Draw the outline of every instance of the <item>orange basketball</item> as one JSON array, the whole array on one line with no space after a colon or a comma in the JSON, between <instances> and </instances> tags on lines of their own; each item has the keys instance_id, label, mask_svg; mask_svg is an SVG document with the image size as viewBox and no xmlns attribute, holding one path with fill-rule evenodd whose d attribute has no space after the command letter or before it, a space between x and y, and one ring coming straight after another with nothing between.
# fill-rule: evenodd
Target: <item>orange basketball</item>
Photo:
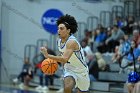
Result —
<instances>
[{"instance_id":1,"label":"orange basketball","mask_svg":"<svg viewBox=\"0 0 140 93\"><path fill-rule=\"evenodd\" d=\"M56 61L52 59L46 58L48 59L43 60L42 64L41 65L41 69L43 72L44 73L48 75L52 75L56 72L58 68L58 64L57 61Z\"/></svg>"}]
</instances>

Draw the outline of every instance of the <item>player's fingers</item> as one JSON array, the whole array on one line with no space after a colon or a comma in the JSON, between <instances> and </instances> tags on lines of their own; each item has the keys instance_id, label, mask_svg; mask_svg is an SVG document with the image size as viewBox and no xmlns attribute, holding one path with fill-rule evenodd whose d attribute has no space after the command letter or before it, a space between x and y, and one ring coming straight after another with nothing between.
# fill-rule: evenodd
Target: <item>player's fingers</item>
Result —
<instances>
[{"instance_id":1,"label":"player's fingers","mask_svg":"<svg viewBox=\"0 0 140 93\"><path fill-rule=\"evenodd\" d=\"M40 51L43 53L44 52L44 48L42 47L41 46Z\"/></svg>"},{"instance_id":2,"label":"player's fingers","mask_svg":"<svg viewBox=\"0 0 140 93\"><path fill-rule=\"evenodd\" d=\"M46 54L47 54L47 49L45 47L41 47L40 51L41 49L41 53Z\"/></svg>"},{"instance_id":3,"label":"player's fingers","mask_svg":"<svg viewBox=\"0 0 140 93\"><path fill-rule=\"evenodd\" d=\"M40 50L43 51L47 49L45 47L41 47Z\"/></svg>"},{"instance_id":4,"label":"player's fingers","mask_svg":"<svg viewBox=\"0 0 140 93\"><path fill-rule=\"evenodd\" d=\"M43 50L43 47L40 47L40 50Z\"/></svg>"}]
</instances>

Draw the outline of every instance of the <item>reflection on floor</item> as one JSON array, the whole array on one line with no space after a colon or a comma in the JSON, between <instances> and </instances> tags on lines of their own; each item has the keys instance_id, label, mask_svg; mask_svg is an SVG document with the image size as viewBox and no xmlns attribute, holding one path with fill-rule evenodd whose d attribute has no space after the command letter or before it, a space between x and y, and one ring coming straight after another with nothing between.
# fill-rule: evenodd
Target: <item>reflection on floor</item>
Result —
<instances>
[{"instance_id":1,"label":"reflection on floor","mask_svg":"<svg viewBox=\"0 0 140 93\"><path fill-rule=\"evenodd\" d=\"M14 88L5 87L1 87L0 89L0 93L39 93L37 92L36 92L28 90L22 90Z\"/></svg>"},{"instance_id":2,"label":"reflection on floor","mask_svg":"<svg viewBox=\"0 0 140 93\"><path fill-rule=\"evenodd\" d=\"M11 85L1 85L0 88L0 93L56 93L56 89L53 90L51 87L49 90L42 91L40 90L35 90L35 88L33 87L27 87L29 88L26 87L22 88L16 85L17 86ZM58 90L58 89L57 88L57 90Z\"/></svg>"},{"instance_id":3,"label":"reflection on floor","mask_svg":"<svg viewBox=\"0 0 140 93\"><path fill-rule=\"evenodd\" d=\"M59 90L56 88L52 88L52 86L49 90L43 91L39 91L38 89L38 91L34 89L36 88L33 87L21 89L19 86L9 85L0 85L0 93L58 93L57 91ZM88 93L119 93L121 92L116 92L118 91L114 92L107 92L95 91L91 91ZM64 92L59 92L59 93L63 93Z\"/></svg>"}]
</instances>

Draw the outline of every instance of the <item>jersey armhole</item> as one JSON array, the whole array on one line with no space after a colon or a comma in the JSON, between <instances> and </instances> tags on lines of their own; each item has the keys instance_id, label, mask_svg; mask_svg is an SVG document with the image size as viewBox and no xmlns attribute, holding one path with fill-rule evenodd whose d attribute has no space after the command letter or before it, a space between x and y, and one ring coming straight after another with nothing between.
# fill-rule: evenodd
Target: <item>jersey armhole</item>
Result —
<instances>
[{"instance_id":1,"label":"jersey armhole","mask_svg":"<svg viewBox=\"0 0 140 93\"><path fill-rule=\"evenodd\" d=\"M79 43L75 40L75 41L78 45L79 49L78 50L74 50L74 52L77 52L81 50L81 47Z\"/></svg>"},{"instance_id":2,"label":"jersey armhole","mask_svg":"<svg viewBox=\"0 0 140 93\"><path fill-rule=\"evenodd\" d=\"M79 49L78 50L74 50L74 52L77 52L81 50L81 45L79 43L76 39L70 38L72 39L69 39L66 43L70 40L74 40L78 45Z\"/></svg>"}]
</instances>

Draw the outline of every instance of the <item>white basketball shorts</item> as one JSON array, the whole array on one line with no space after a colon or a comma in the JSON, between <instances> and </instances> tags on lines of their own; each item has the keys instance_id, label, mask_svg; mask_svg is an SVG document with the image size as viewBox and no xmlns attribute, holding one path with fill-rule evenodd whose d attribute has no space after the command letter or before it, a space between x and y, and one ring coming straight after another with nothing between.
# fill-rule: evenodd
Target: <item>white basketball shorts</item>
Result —
<instances>
[{"instance_id":1,"label":"white basketball shorts","mask_svg":"<svg viewBox=\"0 0 140 93\"><path fill-rule=\"evenodd\" d=\"M70 76L72 76L75 80L76 83L75 88L77 88L81 91L85 92L89 90L90 82L89 75L88 71L83 72L81 73L77 73L69 70L65 70L64 73L64 78Z\"/></svg>"}]
</instances>

